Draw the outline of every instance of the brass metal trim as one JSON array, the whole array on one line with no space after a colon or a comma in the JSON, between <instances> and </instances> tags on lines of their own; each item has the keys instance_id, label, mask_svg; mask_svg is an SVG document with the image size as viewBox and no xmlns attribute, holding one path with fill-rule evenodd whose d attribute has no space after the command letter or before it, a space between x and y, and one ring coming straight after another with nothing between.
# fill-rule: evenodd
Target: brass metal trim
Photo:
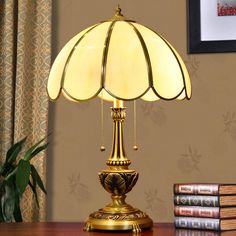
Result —
<instances>
[{"instance_id":1,"label":"brass metal trim","mask_svg":"<svg viewBox=\"0 0 236 236\"><path fill-rule=\"evenodd\" d=\"M163 100L168 101L174 100L178 98L181 94L185 88L183 87L181 91L174 97L170 98L165 98L159 95L153 86L153 92Z\"/></svg>"},{"instance_id":2,"label":"brass metal trim","mask_svg":"<svg viewBox=\"0 0 236 236\"><path fill-rule=\"evenodd\" d=\"M150 88L149 86L141 95L140 95L136 97L131 98L127 99L129 98L124 98L114 95L110 90L105 87L104 86L104 90L110 95L114 98L120 100L127 101L131 101L136 100L140 98L142 98L142 96L143 96L147 93Z\"/></svg>"},{"instance_id":3,"label":"brass metal trim","mask_svg":"<svg viewBox=\"0 0 236 236\"><path fill-rule=\"evenodd\" d=\"M127 166L131 164L131 161L130 160L122 161L115 161L107 160L106 163L108 166Z\"/></svg>"},{"instance_id":4,"label":"brass metal trim","mask_svg":"<svg viewBox=\"0 0 236 236\"><path fill-rule=\"evenodd\" d=\"M132 231L134 235L141 233L143 229L147 229L152 227L153 223L152 221L147 215L142 218L134 220L119 220L107 219L103 219L95 218L93 214L92 213L84 226L84 231L88 232L94 230L108 230L112 231L117 230L123 230L127 231L128 230ZM130 218L133 217L132 213L131 215L130 213ZM122 215L121 215L121 217L127 217ZM141 216L141 212L140 210L140 214ZM112 213L111 216L112 218Z\"/></svg>"},{"instance_id":5,"label":"brass metal trim","mask_svg":"<svg viewBox=\"0 0 236 236\"><path fill-rule=\"evenodd\" d=\"M98 26L101 25L100 23L95 25L94 26L86 31L79 39L74 45L71 51L70 50L70 54L69 54L64 67L61 80L61 86L60 86L61 88L60 90L65 87L64 86L65 75L67 70L68 64L73 54L75 49L88 33Z\"/></svg>"},{"instance_id":6,"label":"brass metal trim","mask_svg":"<svg viewBox=\"0 0 236 236\"><path fill-rule=\"evenodd\" d=\"M111 37L113 29L115 25L116 21L113 21L110 25L107 32L107 35L105 40L105 44L103 52L102 66L101 81L101 87L104 87L105 81L106 71L107 59L109 47Z\"/></svg>"},{"instance_id":7,"label":"brass metal trim","mask_svg":"<svg viewBox=\"0 0 236 236\"><path fill-rule=\"evenodd\" d=\"M111 116L114 122L115 121L119 121L123 122L125 120L126 116L126 108L113 108L112 106L111 110L112 108Z\"/></svg>"},{"instance_id":8,"label":"brass metal trim","mask_svg":"<svg viewBox=\"0 0 236 236\"><path fill-rule=\"evenodd\" d=\"M128 23L133 27L139 38L145 55L146 61L148 65L149 73L149 84L150 88L152 88L157 97L158 97L163 100L165 100L167 101L176 99L183 91L184 88L186 88L185 86L178 95L174 97L170 98L165 98L158 93L155 88L153 84L153 78L152 67L150 58L148 50L145 42L141 34L137 28L131 23ZM183 72L181 66L178 60L179 66L181 68L181 72ZM160 36L164 41L166 44L166 41ZM177 59L176 55L174 54L175 58ZM171 47L167 44L169 48ZM172 49L172 53L175 53L173 51ZM151 71L151 76L150 73L150 69ZM156 33L153 31L152 31L152 32ZM157 35L159 36L158 33ZM182 74L183 77L183 73ZM151 84L150 82L151 80Z\"/></svg>"},{"instance_id":9,"label":"brass metal trim","mask_svg":"<svg viewBox=\"0 0 236 236\"><path fill-rule=\"evenodd\" d=\"M145 26L147 28L161 38L169 48L174 56L175 56L176 60L177 61L180 68L183 80L184 86L185 94L186 96L184 97L188 99L186 100L190 100L190 98L189 96L188 98L186 85L184 73L182 67L178 58L176 54L172 48L169 44L169 42L161 35L150 28Z\"/></svg>"},{"instance_id":10,"label":"brass metal trim","mask_svg":"<svg viewBox=\"0 0 236 236\"><path fill-rule=\"evenodd\" d=\"M138 37L139 40L141 44L141 46L143 50L146 62L148 72L149 86L149 87L153 87L153 78L152 67L149 53L145 42L141 34L138 30L133 24L128 22L128 23L133 29Z\"/></svg>"},{"instance_id":11,"label":"brass metal trim","mask_svg":"<svg viewBox=\"0 0 236 236\"><path fill-rule=\"evenodd\" d=\"M90 100L98 96L99 92L100 93L102 89L101 86L98 91L92 96L88 98L84 99L78 99L71 95L69 93L65 88L62 88L62 90L65 94L66 93L67 96L74 100L78 102L82 102Z\"/></svg>"},{"instance_id":12,"label":"brass metal trim","mask_svg":"<svg viewBox=\"0 0 236 236\"><path fill-rule=\"evenodd\" d=\"M184 74L183 69L179 60L176 54L172 48L166 40L166 39L161 36L160 36L166 44L170 49L175 57L178 63L179 67L180 68L183 80L184 88L186 97L185 95L185 97L189 100L190 100L190 99L187 94L187 90L186 85L185 78Z\"/></svg>"}]
</instances>

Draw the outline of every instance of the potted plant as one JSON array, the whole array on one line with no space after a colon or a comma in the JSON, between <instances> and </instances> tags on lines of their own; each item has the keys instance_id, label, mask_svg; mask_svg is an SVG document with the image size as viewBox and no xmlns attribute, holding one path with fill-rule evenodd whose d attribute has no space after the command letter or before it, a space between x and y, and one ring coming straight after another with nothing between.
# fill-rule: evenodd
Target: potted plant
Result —
<instances>
[{"instance_id":1,"label":"potted plant","mask_svg":"<svg viewBox=\"0 0 236 236\"><path fill-rule=\"evenodd\" d=\"M5 161L0 168L0 222L13 222L11 221L19 222L23 221L21 213L20 204L21 198L24 193L27 186L30 187L34 194L37 205L39 207L37 192L37 186L46 194L46 190L39 174L34 166L31 162L34 157L42 151L46 149L49 143L42 144L45 138L41 140L26 151L21 155L21 151L26 141L27 137L24 138L12 146L7 152L6 156Z\"/></svg>"}]
</instances>

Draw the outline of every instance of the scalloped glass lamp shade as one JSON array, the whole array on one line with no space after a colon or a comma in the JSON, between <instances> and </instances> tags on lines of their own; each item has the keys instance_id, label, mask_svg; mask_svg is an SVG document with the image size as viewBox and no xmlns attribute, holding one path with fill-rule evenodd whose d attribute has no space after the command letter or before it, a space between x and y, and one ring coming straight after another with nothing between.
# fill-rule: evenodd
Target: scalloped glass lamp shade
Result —
<instances>
[{"instance_id":1,"label":"scalloped glass lamp shade","mask_svg":"<svg viewBox=\"0 0 236 236\"><path fill-rule=\"evenodd\" d=\"M54 62L49 76L48 85L48 91L49 97L53 100L57 99L62 91L65 97L73 101L81 101L90 99L99 96L106 100L113 101L114 99L125 100L134 100L140 98L149 101L154 101L159 99L170 100L176 99L181 100L185 98L190 99L191 95L191 86L188 72L183 61L179 55L166 39L144 26L126 19L118 11L115 16L109 20L90 27L84 30L72 38L62 49Z\"/></svg>"}]
</instances>

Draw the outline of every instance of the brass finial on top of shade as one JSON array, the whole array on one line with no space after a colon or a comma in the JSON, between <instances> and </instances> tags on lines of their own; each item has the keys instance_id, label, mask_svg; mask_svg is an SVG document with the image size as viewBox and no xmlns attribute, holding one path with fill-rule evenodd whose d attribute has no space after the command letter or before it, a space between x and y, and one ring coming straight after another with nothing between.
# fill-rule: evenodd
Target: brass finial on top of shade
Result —
<instances>
[{"instance_id":1,"label":"brass finial on top of shade","mask_svg":"<svg viewBox=\"0 0 236 236\"><path fill-rule=\"evenodd\" d=\"M124 16L122 13L122 8L121 10L119 3L115 9L115 13L111 19L109 20L112 21L130 21L125 17Z\"/></svg>"},{"instance_id":2,"label":"brass finial on top of shade","mask_svg":"<svg viewBox=\"0 0 236 236\"><path fill-rule=\"evenodd\" d=\"M121 14L122 10L123 9L121 9L119 4L118 4L115 10L115 15L118 16L123 16L122 12Z\"/></svg>"}]
</instances>

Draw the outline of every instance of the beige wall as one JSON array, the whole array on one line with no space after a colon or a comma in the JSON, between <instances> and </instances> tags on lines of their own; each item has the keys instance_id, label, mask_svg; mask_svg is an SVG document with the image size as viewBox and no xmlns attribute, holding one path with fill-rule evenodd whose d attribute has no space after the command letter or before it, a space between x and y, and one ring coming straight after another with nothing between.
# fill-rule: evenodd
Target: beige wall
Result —
<instances>
[{"instance_id":1,"label":"beige wall","mask_svg":"<svg viewBox=\"0 0 236 236\"><path fill-rule=\"evenodd\" d=\"M172 221L172 187L174 182L236 182L236 144L236 109L235 105L236 97L236 54L217 54L187 55L186 50L186 0L171 1L143 0L119 0L125 15L157 31L167 38L181 54L187 65L190 73L193 89L193 96L190 101L176 102L160 102L152 103L138 102L138 134L139 152L132 151L132 104L128 104L127 119L125 128L126 150L133 163L131 167L136 169L140 174L140 179L132 192L128 196L128 202L146 211L156 221L163 222ZM98 100L93 100L85 103L77 104L69 102L62 98L57 103L51 104L49 125L53 133L49 150L48 163L48 209L48 221L83 221L89 213L103 206L109 201L109 197L98 182L97 172L105 168L105 161L110 151L111 135L110 104L105 103L105 143L108 150L104 153L99 152L100 138L100 108ZM83 29L112 15L117 1L107 0L96 1L92 0L55 0L53 24L54 32L53 44L54 48L53 52L55 56L65 43L74 35Z\"/></svg>"}]
</instances>

